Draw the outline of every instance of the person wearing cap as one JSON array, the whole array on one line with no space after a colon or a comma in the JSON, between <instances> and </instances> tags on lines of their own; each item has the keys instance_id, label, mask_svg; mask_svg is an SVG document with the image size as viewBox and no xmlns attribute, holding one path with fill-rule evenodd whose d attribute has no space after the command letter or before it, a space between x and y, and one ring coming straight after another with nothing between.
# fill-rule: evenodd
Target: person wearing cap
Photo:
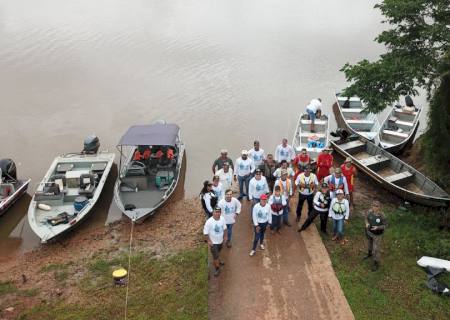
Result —
<instances>
[{"instance_id":1,"label":"person wearing cap","mask_svg":"<svg viewBox=\"0 0 450 320\"><path fill-rule=\"evenodd\" d=\"M215 269L214 276L218 276L220 273L220 266L225 264L220 261L219 255L222 248L223 242L227 241L227 233L224 231L227 230L227 226L225 220L221 215L221 210L218 206L213 210L213 215L206 222L203 229L203 233L206 241L210 249L211 253L213 257L213 264Z\"/></svg>"},{"instance_id":2,"label":"person wearing cap","mask_svg":"<svg viewBox=\"0 0 450 320\"><path fill-rule=\"evenodd\" d=\"M318 156L317 159L317 175L318 181L322 181L322 179L329 175L330 175L330 169L332 168L334 159L331 153L331 149L329 147L325 147Z\"/></svg>"},{"instance_id":3,"label":"person wearing cap","mask_svg":"<svg viewBox=\"0 0 450 320\"><path fill-rule=\"evenodd\" d=\"M200 193L201 204L206 216L206 218L210 218L212 216L213 210L213 209L216 205L218 201L218 200L215 194L212 190L213 184L209 181L208 180L203 183L203 187Z\"/></svg>"},{"instance_id":4,"label":"person wearing cap","mask_svg":"<svg viewBox=\"0 0 450 320\"><path fill-rule=\"evenodd\" d=\"M353 198L354 180L357 174L357 172L356 168L352 163L351 157L347 157L344 163L340 166L343 175L346 179L348 187L349 195L349 201L351 208L353 205Z\"/></svg>"},{"instance_id":5,"label":"person wearing cap","mask_svg":"<svg viewBox=\"0 0 450 320\"><path fill-rule=\"evenodd\" d=\"M274 176L274 172L276 171L276 163L273 158L273 154L268 154L265 161L264 162L263 169L263 173L266 178L269 185L269 189L272 190L276 179Z\"/></svg>"},{"instance_id":6,"label":"person wearing cap","mask_svg":"<svg viewBox=\"0 0 450 320\"><path fill-rule=\"evenodd\" d=\"M310 129L311 132L315 132L315 127L314 125L316 117L316 114L321 111L322 105L321 100L322 102L321 98L317 98L310 101L306 108L306 112L311 120Z\"/></svg>"},{"instance_id":7,"label":"person wearing cap","mask_svg":"<svg viewBox=\"0 0 450 320\"><path fill-rule=\"evenodd\" d=\"M216 170L219 170L223 168L223 165L225 162L229 164L232 170L233 169L234 170L233 162L231 158L228 157L228 152L226 149L222 149L221 152L220 156L215 160L212 166L212 170L213 174L216 174Z\"/></svg>"},{"instance_id":8,"label":"person wearing cap","mask_svg":"<svg viewBox=\"0 0 450 320\"><path fill-rule=\"evenodd\" d=\"M332 241L341 241L341 245L345 243L344 237L344 220L348 220L350 211L349 204L348 200L345 197L344 192L341 188L336 191L336 197L331 200L329 211L329 217L331 217L333 221L333 234Z\"/></svg>"},{"instance_id":9,"label":"person wearing cap","mask_svg":"<svg viewBox=\"0 0 450 320\"><path fill-rule=\"evenodd\" d=\"M239 195L238 200L242 200L246 195L249 200L248 196L249 190L249 183L253 173L255 171L255 167L253 161L249 157L248 159L248 154L247 150L241 150L241 157L236 160L236 166L234 174L234 180L239 182ZM246 193L244 193L244 185L245 189Z\"/></svg>"},{"instance_id":10,"label":"person wearing cap","mask_svg":"<svg viewBox=\"0 0 450 320\"><path fill-rule=\"evenodd\" d=\"M258 203L253 207L252 214L252 220L254 227L254 231L255 235L254 237L252 249L249 256L253 256L255 254L258 243L260 244L260 248L263 250L265 249L264 242L265 233L267 226L271 225L272 221L272 217L270 205L267 204L267 195L263 194L260 198L260 203Z\"/></svg>"},{"instance_id":11,"label":"person wearing cap","mask_svg":"<svg viewBox=\"0 0 450 320\"><path fill-rule=\"evenodd\" d=\"M308 218L311 214L313 209L313 203L314 193L318 185L318 181L316 176L311 171L311 167L307 166L304 172L298 176L295 182L298 191L299 197L296 212L297 218L297 222L300 221L303 205L306 200L308 207Z\"/></svg>"},{"instance_id":12,"label":"person wearing cap","mask_svg":"<svg viewBox=\"0 0 450 320\"><path fill-rule=\"evenodd\" d=\"M323 233L326 234L327 224L329 209L331 201L330 193L328 187L327 183L322 183L320 190L318 190L314 196L313 201L313 205L314 209L312 214L308 217L304 223L298 231L299 232L306 230L318 215L320 216L320 228Z\"/></svg>"},{"instance_id":13,"label":"person wearing cap","mask_svg":"<svg viewBox=\"0 0 450 320\"><path fill-rule=\"evenodd\" d=\"M260 197L264 194L265 194L269 193L269 189L268 184L266 179L262 174L262 172L259 168L255 170L255 176L250 180L249 185L248 197L252 202L252 207L257 203L259 203L260 199Z\"/></svg>"},{"instance_id":14,"label":"person wearing cap","mask_svg":"<svg viewBox=\"0 0 450 320\"><path fill-rule=\"evenodd\" d=\"M225 189L223 187L222 183L220 182L220 178L218 175L214 175L212 181L213 185L212 186L212 190L214 193L218 201L219 201L224 198L225 194L224 193Z\"/></svg>"},{"instance_id":15,"label":"person wearing cap","mask_svg":"<svg viewBox=\"0 0 450 320\"><path fill-rule=\"evenodd\" d=\"M274 191L272 192L275 192L275 187L279 186L281 194L286 198L287 204L284 208L283 211L282 220L283 218L283 223L288 226L291 226L289 219L290 205L289 207L290 200L293 194L293 185L292 181L288 176L288 171L286 170L281 170L281 176L275 183Z\"/></svg>"},{"instance_id":16,"label":"person wearing cap","mask_svg":"<svg viewBox=\"0 0 450 320\"><path fill-rule=\"evenodd\" d=\"M381 210L381 202L374 200L371 207L366 214L365 221L366 235L368 239L368 254L362 259L365 260L373 256L373 262L372 271L378 270L380 261L380 247L382 236L386 227L387 222L385 216Z\"/></svg>"},{"instance_id":17,"label":"person wearing cap","mask_svg":"<svg viewBox=\"0 0 450 320\"><path fill-rule=\"evenodd\" d=\"M216 170L216 175L219 176L219 181L221 182L224 189L224 190L229 189L231 188L233 180L233 170L230 166L228 162L224 162L226 163L223 163L223 167L217 171Z\"/></svg>"},{"instance_id":18,"label":"person wearing cap","mask_svg":"<svg viewBox=\"0 0 450 320\"><path fill-rule=\"evenodd\" d=\"M282 160L286 160L288 164L294 159L295 155L295 151L292 146L288 144L287 138L283 138L285 139L282 139L282 143L276 147L275 154L274 153L275 159L275 161L279 164L280 164Z\"/></svg>"},{"instance_id":19,"label":"person wearing cap","mask_svg":"<svg viewBox=\"0 0 450 320\"><path fill-rule=\"evenodd\" d=\"M254 143L254 147L248 151L248 154L249 158L253 160L255 167L256 168L263 169L263 167L265 159L265 154L264 150L260 148L260 144L258 140L255 140Z\"/></svg>"},{"instance_id":20,"label":"person wearing cap","mask_svg":"<svg viewBox=\"0 0 450 320\"><path fill-rule=\"evenodd\" d=\"M221 215L225 220L227 228L227 239L226 244L229 249L232 245L232 237L233 227L236 221L237 216L241 213L241 204L236 198L232 196L232 190L228 188L225 192L225 198L219 201L218 206L221 210Z\"/></svg>"},{"instance_id":21,"label":"person wearing cap","mask_svg":"<svg viewBox=\"0 0 450 320\"><path fill-rule=\"evenodd\" d=\"M295 170L294 182L297 177L297 176L305 171L306 166L309 166L311 162L311 159L308 153L306 148L302 148L301 152L300 153L296 155L293 162Z\"/></svg>"},{"instance_id":22,"label":"person wearing cap","mask_svg":"<svg viewBox=\"0 0 450 320\"><path fill-rule=\"evenodd\" d=\"M347 180L342 174L341 167L340 169L339 167L334 169L333 173L323 179L328 185L330 190L331 198L335 198L336 196L335 192L339 189L343 191L346 196L350 195L349 194L349 190L348 187Z\"/></svg>"},{"instance_id":23,"label":"person wearing cap","mask_svg":"<svg viewBox=\"0 0 450 320\"><path fill-rule=\"evenodd\" d=\"M281 177L281 173L283 170L287 171L288 175L289 179L290 178L294 177L295 173L293 169L291 168L286 160L282 160L280 163L280 167L276 169L273 175L276 179L279 179Z\"/></svg>"},{"instance_id":24,"label":"person wearing cap","mask_svg":"<svg viewBox=\"0 0 450 320\"><path fill-rule=\"evenodd\" d=\"M271 229L273 233L278 232L281 228L281 220L283 216L286 207L288 203L286 196L282 193L279 185L275 185L273 193L269 198L268 203L271 208L272 220Z\"/></svg>"}]
</instances>

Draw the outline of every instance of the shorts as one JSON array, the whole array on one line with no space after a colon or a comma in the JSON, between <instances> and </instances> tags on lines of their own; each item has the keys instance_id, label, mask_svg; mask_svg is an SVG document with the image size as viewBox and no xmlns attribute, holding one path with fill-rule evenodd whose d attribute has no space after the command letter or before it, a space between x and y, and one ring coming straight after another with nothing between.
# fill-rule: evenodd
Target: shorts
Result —
<instances>
[{"instance_id":1,"label":"shorts","mask_svg":"<svg viewBox=\"0 0 450 320\"><path fill-rule=\"evenodd\" d=\"M210 248L210 250L214 260L218 260L219 258L219 254L222 248L222 244L213 244Z\"/></svg>"},{"instance_id":2,"label":"shorts","mask_svg":"<svg viewBox=\"0 0 450 320\"><path fill-rule=\"evenodd\" d=\"M315 112L311 111L313 110L307 109L306 110L306 111L309 116L310 120L314 121L316 119L316 115Z\"/></svg>"}]
</instances>

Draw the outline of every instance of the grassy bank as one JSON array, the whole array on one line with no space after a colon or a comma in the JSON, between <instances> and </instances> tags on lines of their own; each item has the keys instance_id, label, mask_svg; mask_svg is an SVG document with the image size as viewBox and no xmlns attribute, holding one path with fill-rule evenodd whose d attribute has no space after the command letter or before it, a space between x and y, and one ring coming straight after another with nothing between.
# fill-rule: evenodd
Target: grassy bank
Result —
<instances>
[{"instance_id":1,"label":"grassy bank","mask_svg":"<svg viewBox=\"0 0 450 320\"><path fill-rule=\"evenodd\" d=\"M128 319L207 319L208 304L207 255L207 249L203 247L161 258L142 253L133 256L129 290L128 313ZM128 266L127 256L123 254L118 257L109 259L100 256L86 263L84 270L80 273L80 267L73 268L73 264L53 266L47 266L40 272L53 272L58 281L66 287L70 286L74 278L79 278L73 285L72 291L77 293L72 297L56 298L49 301L43 300L32 308L20 315L18 319L58 319L62 320L75 319L124 319L126 287L115 287L112 283L111 273L116 266ZM2 291L13 291L5 283Z\"/></svg>"},{"instance_id":2,"label":"grassy bank","mask_svg":"<svg viewBox=\"0 0 450 320\"><path fill-rule=\"evenodd\" d=\"M361 260L367 251L367 241L364 235L364 219L357 213L352 216L350 223L345 226L345 233L350 242L344 246L333 243L329 238L324 238L324 242L330 255L335 272L356 319L450 319L450 298L438 296L425 287L426 273L415 263L421 256L426 255L450 260L450 231L439 231L440 215L435 212L427 212L423 209L416 208L409 211L394 209L386 211L389 225L383 239L381 268L376 272L370 272L371 262ZM450 284L450 274L447 273L442 279L445 283Z\"/></svg>"}]
</instances>

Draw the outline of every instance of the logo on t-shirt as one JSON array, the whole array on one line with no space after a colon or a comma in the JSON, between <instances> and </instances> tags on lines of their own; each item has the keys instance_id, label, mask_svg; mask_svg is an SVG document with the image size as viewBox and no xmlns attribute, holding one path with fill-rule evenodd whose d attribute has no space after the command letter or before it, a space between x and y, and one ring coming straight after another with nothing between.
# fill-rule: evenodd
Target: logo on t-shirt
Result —
<instances>
[{"instance_id":1,"label":"logo on t-shirt","mask_svg":"<svg viewBox=\"0 0 450 320\"><path fill-rule=\"evenodd\" d=\"M256 191L258 191L258 192L264 189L264 184L256 184Z\"/></svg>"},{"instance_id":2,"label":"logo on t-shirt","mask_svg":"<svg viewBox=\"0 0 450 320\"><path fill-rule=\"evenodd\" d=\"M220 226L216 224L214 226L214 232L217 234L219 234L221 230Z\"/></svg>"},{"instance_id":3,"label":"logo on t-shirt","mask_svg":"<svg viewBox=\"0 0 450 320\"><path fill-rule=\"evenodd\" d=\"M282 149L280 152L280 155L283 156L288 156L288 152Z\"/></svg>"},{"instance_id":4,"label":"logo on t-shirt","mask_svg":"<svg viewBox=\"0 0 450 320\"><path fill-rule=\"evenodd\" d=\"M227 206L225 206L225 214L231 214L232 212L232 208Z\"/></svg>"},{"instance_id":5,"label":"logo on t-shirt","mask_svg":"<svg viewBox=\"0 0 450 320\"><path fill-rule=\"evenodd\" d=\"M266 216L264 214L260 209L257 214L258 218L262 219L263 218Z\"/></svg>"}]
</instances>

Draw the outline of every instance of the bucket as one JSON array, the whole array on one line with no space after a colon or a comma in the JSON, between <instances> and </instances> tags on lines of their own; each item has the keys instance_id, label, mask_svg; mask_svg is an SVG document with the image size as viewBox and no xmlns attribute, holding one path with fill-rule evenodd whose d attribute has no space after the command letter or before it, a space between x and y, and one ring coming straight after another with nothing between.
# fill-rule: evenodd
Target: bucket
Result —
<instances>
[{"instance_id":1,"label":"bucket","mask_svg":"<svg viewBox=\"0 0 450 320\"><path fill-rule=\"evenodd\" d=\"M75 198L74 204L74 208L76 213L80 212L83 208L87 205L88 201L87 197L83 196L79 196Z\"/></svg>"},{"instance_id":2,"label":"bucket","mask_svg":"<svg viewBox=\"0 0 450 320\"><path fill-rule=\"evenodd\" d=\"M116 285L126 285L127 281L127 270L123 268L119 268L119 269L114 270L112 274L115 286Z\"/></svg>"}]
</instances>

